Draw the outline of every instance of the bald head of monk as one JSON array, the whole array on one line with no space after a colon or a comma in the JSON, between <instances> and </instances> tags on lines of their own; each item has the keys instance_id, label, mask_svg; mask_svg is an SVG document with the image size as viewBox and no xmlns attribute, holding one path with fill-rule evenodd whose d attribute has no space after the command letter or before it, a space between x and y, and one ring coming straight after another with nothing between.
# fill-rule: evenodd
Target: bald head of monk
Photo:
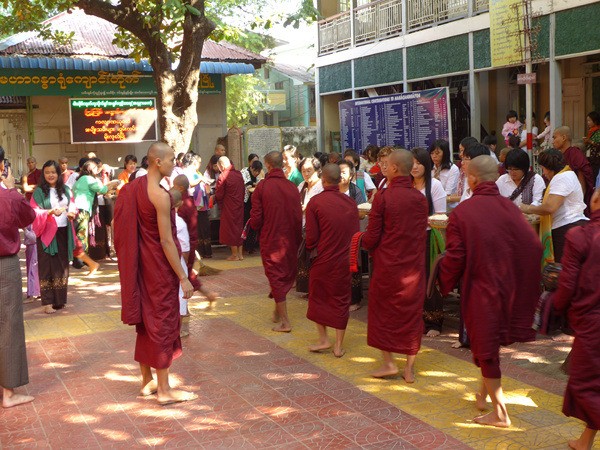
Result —
<instances>
[{"instance_id":1,"label":"bald head of monk","mask_svg":"<svg viewBox=\"0 0 600 450\"><path fill-rule=\"evenodd\" d=\"M322 169L321 173L321 177L322 183L324 187L333 186L338 186L341 180L341 170L339 165L330 163L325 165Z\"/></svg>"},{"instance_id":2,"label":"bald head of monk","mask_svg":"<svg viewBox=\"0 0 600 450\"><path fill-rule=\"evenodd\" d=\"M172 188L171 188L169 192L171 196L172 202L172 207L177 208L182 205L182 195L180 191L176 188L174 187Z\"/></svg>"},{"instance_id":3,"label":"bald head of monk","mask_svg":"<svg viewBox=\"0 0 600 450\"><path fill-rule=\"evenodd\" d=\"M161 142L156 142L150 146L147 153L148 163L148 172L152 173L156 172L160 173L161 177L170 176L175 164L175 155L173 149L168 144Z\"/></svg>"},{"instance_id":4,"label":"bald head of monk","mask_svg":"<svg viewBox=\"0 0 600 450\"><path fill-rule=\"evenodd\" d=\"M177 176L176 176L173 181L173 188L178 190L181 192L186 191L190 188L189 180L186 175L181 174Z\"/></svg>"},{"instance_id":5,"label":"bald head of monk","mask_svg":"<svg viewBox=\"0 0 600 450\"><path fill-rule=\"evenodd\" d=\"M283 168L283 156L281 152L273 151L266 154L264 158L265 165L268 172L269 170L276 168Z\"/></svg>"},{"instance_id":6,"label":"bald head of monk","mask_svg":"<svg viewBox=\"0 0 600 450\"><path fill-rule=\"evenodd\" d=\"M391 152L388 158L387 173L387 177L389 181L399 176L406 176L410 175L414 162L413 154L407 150L399 149Z\"/></svg>"},{"instance_id":7,"label":"bald head of monk","mask_svg":"<svg viewBox=\"0 0 600 450\"><path fill-rule=\"evenodd\" d=\"M572 139L572 133L570 128L566 126L562 126L555 129L553 133L553 146L557 149L564 153L571 145Z\"/></svg>"},{"instance_id":8,"label":"bald head of monk","mask_svg":"<svg viewBox=\"0 0 600 450\"><path fill-rule=\"evenodd\" d=\"M480 183L489 181L494 182L498 179L498 167L496 161L491 156L485 155L475 157L471 160L467 170L467 179L470 189L473 191Z\"/></svg>"},{"instance_id":9,"label":"bald head of monk","mask_svg":"<svg viewBox=\"0 0 600 450\"><path fill-rule=\"evenodd\" d=\"M227 156L221 156L218 160L217 165L220 171L222 172L230 167L231 167L231 162Z\"/></svg>"}]
</instances>

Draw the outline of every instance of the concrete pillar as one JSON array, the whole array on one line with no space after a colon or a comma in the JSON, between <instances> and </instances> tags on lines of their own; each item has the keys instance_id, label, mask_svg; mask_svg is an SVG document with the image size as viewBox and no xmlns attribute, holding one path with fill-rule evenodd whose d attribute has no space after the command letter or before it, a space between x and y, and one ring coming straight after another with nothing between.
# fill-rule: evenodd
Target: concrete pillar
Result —
<instances>
[{"instance_id":1,"label":"concrete pillar","mask_svg":"<svg viewBox=\"0 0 600 450\"><path fill-rule=\"evenodd\" d=\"M319 85L320 85L319 78L319 74L320 70L317 66L315 69L315 79L316 83L315 98L315 110L317 133L317 151L321 152L325 151L324 129L323 127L324 123L323 110L323 104L320 92Z\"/></svg>"},{"instance_id":2,"label":"concrete pillar","mask_svg":"<svg viewBox=\"0 0 600 450\"><path fill-rule=\"evenodd\" d=\"M556 24L555 13L550 14L549 47L549 80L550 90L549 94L550 118L552 126L555 127L561 126L562 122L562 69L560 61L556 61L555 57L556 46L555 48Z\"/></svg>"},{"instance_id":3,"label":"concrete pillar","mask_svg":"<svg viewBox=\"0 0 600 450\"><path fill-rule=\"evenodd\" d=\"M468 37L469 63L469 95L470 117L471 136L475 137L477 140L481 140L481 113L480 98L479 75L474 72L473 32L469 32Z\"/></svg>"}]
</instances>

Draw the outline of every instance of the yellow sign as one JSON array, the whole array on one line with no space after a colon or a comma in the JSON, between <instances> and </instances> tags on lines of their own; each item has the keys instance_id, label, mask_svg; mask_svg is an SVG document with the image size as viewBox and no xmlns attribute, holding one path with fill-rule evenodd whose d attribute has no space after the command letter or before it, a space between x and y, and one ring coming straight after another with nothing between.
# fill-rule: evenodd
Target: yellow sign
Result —
<instances>
[{"instance_id":1,"label":"yellow sign","mask_svg":"<svg viewBox=\"0 0 600 450\"><path fill-rule=\"evenodd\" d=\"M286 95L285 91L269 91L267 94L267 109L272 110L286 110Z\"/></svg>"},{"instance_id":2,"label":"yellow sign","mask_svg":"<svg viewBox=\"0 0 600 450\"><path fill-rule=\"evenodd\" d=\"M494 67L506 66L523 63L524 40L523 29L523 0L489 0L490 28L491 64Z\"/></svg>"}]
</instances>

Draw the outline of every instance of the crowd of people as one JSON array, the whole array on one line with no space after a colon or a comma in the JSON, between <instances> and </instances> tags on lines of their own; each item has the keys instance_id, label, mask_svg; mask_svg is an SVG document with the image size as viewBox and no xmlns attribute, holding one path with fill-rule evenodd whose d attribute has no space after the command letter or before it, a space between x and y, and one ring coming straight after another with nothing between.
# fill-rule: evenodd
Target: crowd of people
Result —
<instances>
[{"instance_id":1,"label":"crowd of people","mask_svg":"<svg viewBox=\"0 0 600 450\"><path fill-rule=\"evenodd\" d=\"M32 157L22 184L26 198L16 192L11 174L2 179L1 206L12 213L1 220L0 261L2 301L9 298L13 308L9 327L1 326L0 344L22 338L22 305L20 287L5 282L4 273L17 273L20 228L35 235L35 255L29 249L28 272L36 265L41 300L48 314L66 305L70 261L82 260L92 275L99 267L88 255L97 244L98 230L105 232L102 247L110 257L113 241L120 271L123 322L136 327L135 359L140 365L142 384L140 395L156 395L160 405L196 399L196 394L170 388L169 367L182 351L181 338L187 336L187 300L198 290L213 303L218 295L203 288L194 267L196 254L211 258L211 218L219 217L219 242L230 249L229 261L236 262L259 249L274 306L272 331L286 333L293 331L285 300L293 286L308 298L307 318L316 323L317 337L309 352L331 352L338 358L345 356L344 335L351 311L361 307L363 274L369 274L367 344L382 351L382 365L371 374L379 379L400 374L393 353L407 355L402 377L408 383L415 382L415 364L424 334L432 338L441 334L444 316L443 298L458 288L461 305L461 344L470 346L475 364L481 368L482 382L475 403L484 412L489 397L492 411L475 418L476 423L507 428L511 423L502 393L499 346L536 339L532 324L540 296L541 267L555 262L564 264L554 302L557 310L567 312L575 338L571 360L579 369L571 372L563 412L586 421L586 430L572 446L582 448L592 442L599 426L598 347L587 344L600 341L593 322L600 313L600 292L594 255L600 251L600 192L594 190L592 152L588 158L580 148L573 146L570 128L561 126L551 132L552 147L538 152L542 175L533 172L528 153L518 145L496 155L495 139L464 138L460 143L458 161L454 161L448 141L436 140L427 148L368 147L361 154L349 148L342 154L317 154L304 157L291 144L261 157L250 153L247 167L238 170L218 145L203 173L199 156L191 152L176 156L166 143L152 144L139 169L136 156L128 155L118 179L93 155L83 159L72 173L66 160L47 161L39 171ZM28 383L24 338L22 346L15 346L0 362L0 383L3 388L3 405L9 407L34 399L14 392L14 388ZM505 128L507 140L520 133L520 125L510 113ZM428 219L448 214L445 236ZM539 237L523 214L540 215ZM597 146L593 127L585 145ZM35 299L37 291L28 285L28 299ZM326 327L335 329L335 341L331 343Z\"/></svg>"}]
</instances>

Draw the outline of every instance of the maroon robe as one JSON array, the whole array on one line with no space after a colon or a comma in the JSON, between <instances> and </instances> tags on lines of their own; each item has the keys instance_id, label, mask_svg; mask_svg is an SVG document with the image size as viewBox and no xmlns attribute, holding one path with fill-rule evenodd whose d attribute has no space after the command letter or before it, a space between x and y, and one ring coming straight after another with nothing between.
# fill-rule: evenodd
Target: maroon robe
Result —
<instances>
[{"instance_id":1,"label":"maroon robe","mask_svg":"<svg viewBox=\"0 0 600 450\"><path fill-rule=\"evenodd\" d=\"M277 302L284 301L295 280L297 269L298 250L302 237L302 212L299 192L296 186L288 180L280 168L273 168L264 179L258 183L252 196L252 208L249 222L249 226L259 234L260 251L266 276L269 282L271 291L270 296Z\"/></svg>"},{"instance_id":2,"label":"maroon robe","mask_svg":"<svg viewBox=\"0 0 600 450\"><path fill-rule=\"evenodd\" d=\"M439 266L439 282L442 295L446 296L462 277L461 292L461 312L470 340L472 353L476 362L493 361L499 375L499 346L518 342L535 341L535 332L532 327L533 319L540 292L542 247L538 237L521 212L510 200L501 196L495 182L483 182L476 187L471 198L459 204L450 216L446 232L446 253Z\"/></svg>"},{"instance_id":3,"label":"maroon robe","mask_svg":"<svg viewBox=\"0 0 600 450\"><path fill-rule=\"evenodd\" d=\"M186 190L182 194L182 203L178 210L178 215L183 219L186 224L189 235L190 250L186 264L188 272L188 278L194 289L195 290L199 290L201 286L201 283L196 274L194 274L192 270L195 259L195 251L198 244L197 220L198 216L197 209L194 203L194 200Z\"/></svg>"},{"instance_id":4,"label":"maroon robe","mask_svg":"<svg viewBox=\"0 0 600 450\"><path fill-rule=\"evenodd\" d=\"M244 225L243 219L244 213L244 205L245 187L242 174L232 166L221 173L217 181L215 193L215 198L221 209L219 236L219 241L223 244L229 246L240 246L244 243L241 237Z\"/></svg>"},{"instance_id":5,"label":"maroon robe","mask_svg":"<svg viewBox=\"0 0 600 450\"><path fill-rule=\"evenodd\" d=\"M349 308L351 300L351 276L349 264L349 253L352 236L359 231L358 209L355 201L348 196L339 192L338 186L329 186L324 188L323 192L317 195L310 200L306 209L306 250L316 249L317 256L310 265L309 280L309 289L307 318L319 324L337 329L345 329L349 318Z\"/></svg>"},{"instance_id":6,"label":"maroon robe","mask_svg":"<svg viewBox=\"0 0 600 450\"><path fill-rule=\"evenodd\" d=\"M563 154L567 165L574 171L577 176L582 172L585 183L585 187L584 202L586 203L587 207L585 211L586 215L589 216L589 210L590 200L594 190L594 185L595 181L593 175L593 170L588 160L582 151L577 147L569 147Z\"/></svg>"},{"instance_id":7,"label":"maroon robe","mask_svg":"<svg viewBox=\"0 0 600 450\"><path fill-rule=\"evenodd\" d=\"M591 214L591 221L583 226L572 228L567 234L558 289L554 297L554 306L559 311L567 311L570 325L575 334L570 361L569 381L564 395L563 412L566 416L575 417L585 422L588 428L600 430L600 265L600 209Z\"/></svg>"},{"instance_id":8,"label":"maroon robe","mask_svg":"<svg viewBox=\"0 0 600 450\"><path fill-rule=\"evenodd\" d=\"M42 172L41 170L36 168L35 170L27 174L27 183L29 186L38 185L42 177ZM26 191L25 196L28 201L30 201L33 194L33 190L32 192L27 192Z\"/></svg>"},{"instance_id":9,"label":"maroon robe","mask_svg":"<svg viewBox=\"0 0 600 450\"><path fill-rule=\"evenodd\" d=\"M368 227L362 238L362 246L371 252L373 259L373 270L369 290L367 340L369 345L384 351L413 355L419 351L424 327L422 315L426 290L425 269L426 233L428 213L427 199L413 187L411 178L407 176L399 176L390 181L386 189L376 194L369 217Z\"/></svg>"},{"instance_id":10,"label":"maroon robe","mask_svg":"<svg viewBox=\"0 0 600 450\"><path fill-rule=\"evenodd\" d=\"M156 210L148 196L148 177L140 177L125 185L121 190L116 202L114 219L115 249L117 253L121 287L122 311L122 321L127 324L136 326L137 337L134 360L157 369L169 368L173 360L181 355L179 300L179 279L167 260L160 241ZM181 254L176 232L175 219L175 211L171 208L171 227L174 243Z\"/></svg>"}]
</instances>

